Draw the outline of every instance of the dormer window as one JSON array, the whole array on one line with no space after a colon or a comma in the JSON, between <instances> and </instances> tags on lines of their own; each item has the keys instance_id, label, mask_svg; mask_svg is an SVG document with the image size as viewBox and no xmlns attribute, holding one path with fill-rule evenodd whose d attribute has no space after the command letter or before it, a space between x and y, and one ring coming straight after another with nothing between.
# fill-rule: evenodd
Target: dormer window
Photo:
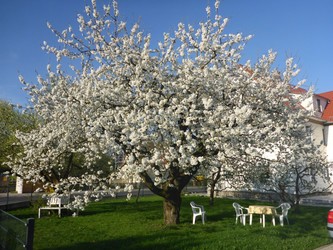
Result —
<instances>
[{"instance_id":1,"label":"dormer window","mask_svg":"<svg viewBox=\"0 0 333 250\"><path fill-rule=\"evenodd\" d=\"M318 112L322 112L322 108L321 104L320 99L317 99L317 110Z\"/></svg>"},{"instance_id":2,"label":"dormer window","mask_svg":"<svg viewBox=\"0 0 333 250\"><path fill-rule=\"evenodd\" d=\"M326 109L329 103L329 101L326 101L326 104L324 110Z\"/></svg>"}]
</instances>

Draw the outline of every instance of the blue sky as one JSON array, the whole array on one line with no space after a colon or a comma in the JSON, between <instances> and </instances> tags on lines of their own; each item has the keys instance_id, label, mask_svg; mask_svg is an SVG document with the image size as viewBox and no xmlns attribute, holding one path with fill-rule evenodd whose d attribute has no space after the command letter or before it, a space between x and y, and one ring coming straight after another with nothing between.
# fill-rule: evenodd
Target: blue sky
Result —
<instances>
[{"instance_id":1,"label":"blue sky","mask_svg":"<svg viewBox=\"0 0 333 250\"><path fill-rule=\"evenodd\" d=\"M277 67L283 68L286 57L293 57L302 70L299 79L307 79L306 87L315 85L316 94L333 90L333 0L221 0L220 14L230 19L226 32L233 33L241 32L245 35L254 35L253 39L247 44L243 56L244 60L256 61L263 54L272 49L278 53ZM41 50L41 46L44 40L49 42L54 41L54 36L45 25L48 20L57 30L61 31L71 25L75 27L77 14L83 12L85 4L91 2L88 0L9 0L1 1L0 10L0 99L14 103L27 104L27 97L17 76L21 73L27 81L36 83L36 74L45 75L47 63L54 63L54 58ZM146 32L152 34L153 43L161 40L163 32L173 32L179 22L195 24L205 19L205 8L209 3L212 7L215 0L119 0L120 15L131 24L140 19L141 28ZM98 5L113 2L110 0L97 0Z\"/></svg>"}]
</instances>

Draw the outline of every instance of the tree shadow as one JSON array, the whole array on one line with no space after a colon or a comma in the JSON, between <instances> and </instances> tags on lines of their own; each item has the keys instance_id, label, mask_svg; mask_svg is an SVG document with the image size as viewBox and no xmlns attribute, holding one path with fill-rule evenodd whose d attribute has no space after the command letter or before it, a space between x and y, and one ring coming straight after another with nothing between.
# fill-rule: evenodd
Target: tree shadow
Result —
<instances>
[{"instance_id":1,"label":"tree shadow","mask_svg":"<svg viewBox=\"0 0 333 250\"><path fill-rule=\"evenodd\" d=\"M94 250L115 249L120 250L124 249L129 250L135 250L139 249L141 250L145 250L176 249L191 249L201 245L202 245L202 242L194 237L189 241L181 241L173 242L173 240L168 240L164 239L157 242L156 238L162 237L160 233L157 233L152 235L147 235L126 237L118 239L94 242L84 242L76 244L70 246L56 247L51 247L46 249L51 250L80 250L85 249ZM181 238L184 234L177 228L173 228L174 232L172 234L168 233L168 238L172 239L177 238Z\"/></svg>"}]
</instances>

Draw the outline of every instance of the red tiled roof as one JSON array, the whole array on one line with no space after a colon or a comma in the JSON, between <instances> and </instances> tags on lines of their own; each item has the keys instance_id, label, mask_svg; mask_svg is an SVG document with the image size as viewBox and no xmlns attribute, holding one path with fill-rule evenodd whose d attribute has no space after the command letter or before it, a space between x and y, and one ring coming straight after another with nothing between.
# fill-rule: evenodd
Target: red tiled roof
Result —
<instances>
[{"instance_id":1,"label":"red tiled roof","mask_svg":"<svg viewBox=\"0 0 333 250\"><path fill-rule=\"evenodd\" d=\"M291 93L296 94L304 94L308 92L306 89L300 87L296 88L295 86L290 86Z\"/></svg>"},{"instance_id":2,"label":"red tiled roof","mask_svg":"<svg viewBox=\"0 0 333 250\"><path fill-rule=\"evenodd\" d=\"M322 114L322 119L329 121L333 121L333 91L331 91L327 92L318 94L317 95L327 99L329 100L329 102L324 110Z\"/></svg>"}]
</instances>

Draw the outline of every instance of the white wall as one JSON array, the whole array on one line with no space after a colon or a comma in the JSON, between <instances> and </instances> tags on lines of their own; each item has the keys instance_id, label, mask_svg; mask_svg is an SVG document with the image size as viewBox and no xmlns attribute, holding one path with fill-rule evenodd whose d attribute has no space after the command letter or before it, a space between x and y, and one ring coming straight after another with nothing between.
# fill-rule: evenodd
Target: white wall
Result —
<instances>
[{"instance_id":1,"label":"white wall","mask_svg":"<svg viewBox=\"0 0 333 250\"><path fill-rule=\"evenodd\" d=\"M312 113L312 115L318 118L321 118L323 110L324 110L327 104L327 99L316 95L314 95L304 100L301 104L301 106ZM318 102L317 100L319 100L319 104Z\"/></svg>"},{"instance_id":2,"label":"white wall","mask_svg":"<svg viewBox=\"0 0 333 250\"><path fill-rule=\"evenodd\" d=\"M327 157L328 161L333 163L333 124L328 126L327 127L328 132L327 135L327 150L326 154L327 152Z\"/></svg>"},{"instance_id":3,"label":"white wall","mask_svg":"<svg viewBox=\"0 0 333 250\"><path fill-rule=\"evenodd\" d=\"M310 97L304 100L301 104L301 106L305 108L307 110L312 112L314 111L314 107L313 103L314 99L313 96Z\"/></svg>"},{"instance_id":4,"label":"white wall","mask_svg":"<svg viewBox=\"0 0 333 250\"><path fill-rule=\"evenodd\" d=\"M23 179L19 177L17 177L16 180L16 191L18 194L22 194L23 192Z\"/></svg>"},{"instance_id":5,"label":"white wall","mask_svg":"<svg viewBox=\"0 0 333 250\"><path fill-rule=\"evenodd\" d=\"M326 147L327 146L323 145L324 141L323 131L324 127L323 124L316 122L311 122L310 120L309 124L312 128L312 139L314 139L316 145L321 145L323 152L323 153L327 153L325 152Z\"/></svg>"}]
</instances>

